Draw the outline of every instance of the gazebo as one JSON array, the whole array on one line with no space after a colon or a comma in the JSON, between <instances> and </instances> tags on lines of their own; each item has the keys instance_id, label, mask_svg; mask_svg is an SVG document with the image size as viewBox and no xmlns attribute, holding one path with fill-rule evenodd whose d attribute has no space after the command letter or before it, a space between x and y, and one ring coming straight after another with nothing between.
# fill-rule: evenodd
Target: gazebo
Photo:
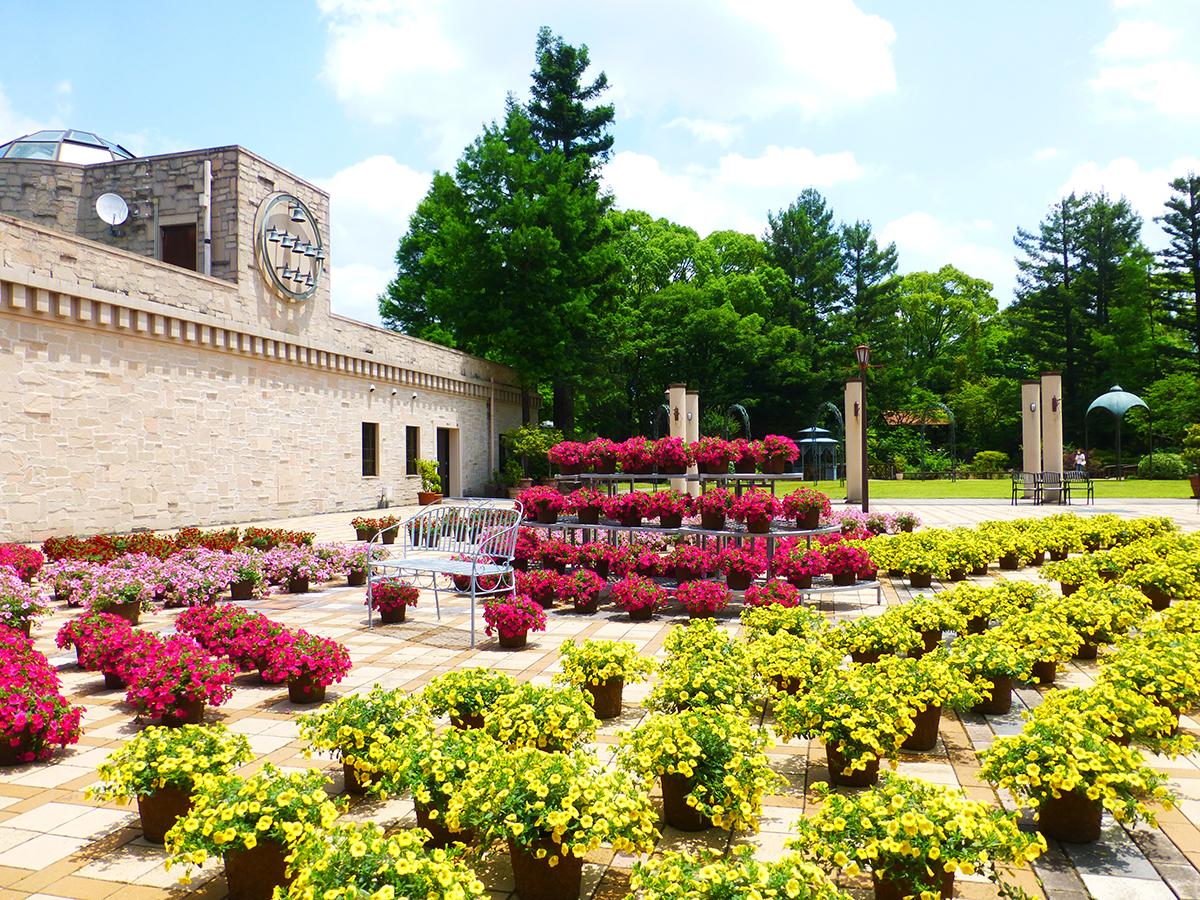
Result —
<instances>
[{"instance_id":1,"label":"gazebo","mask_svg":"<svg viewBox=\"0 0 1200 900\"><path fill-rule=\"evenodd\" d=\"M1129 410L1138 407L1146 409L1150 424L1149 444L1151 457L1153 453L1152 419L1149 406L1138 396L1124 390L1118 385L1113 385L1110 390L1094 399L1085 413L1085 436L1084 443L1087 447L1087 419L1093 411L1098 409L1106 411L1114 417L1116 424L1117 477L1119 481L1123 476L1122 459L1121 429L1124 417Z\"/></svg>"},{"instance_id":2,"label":"gazebo","mask_svg":"<svg viewBox=\"0 0 1200 900\"><path fill-rule=\"evenodd\" d=\"M816 426L800 430L800 437L795 441L801 453L800 461L805 477L815 481L821 480L823 475L828 476L830 480L836 480L838 468L838 453L839 441L833 438L830 431ZM827 454L829 461L828 467L823 470L824 458Z\"/></svg>"}]
</instances>

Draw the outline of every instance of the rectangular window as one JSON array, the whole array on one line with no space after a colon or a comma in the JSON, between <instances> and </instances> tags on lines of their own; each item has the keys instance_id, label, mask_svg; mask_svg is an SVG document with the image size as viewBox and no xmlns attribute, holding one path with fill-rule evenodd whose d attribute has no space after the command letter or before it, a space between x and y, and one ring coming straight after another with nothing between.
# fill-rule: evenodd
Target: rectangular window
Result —
<instances>
[{"instance_id":1,"label":"rectangular window","mask_svg":"<svg viewBox=\"0 0 1200 900\"><path fill-rule=\"evenodd\" d=\"M417 461L420 457L419 453L420 439L420 431L419 427L413 426L406 426L406 474L411 476L418 475L417 465Z\"/></svg>"},{"instance_id":2,"label":"rectangular window","mask_svg":"<svg viewBox=\"0 0 1200 900\"><path fill-rule=\"evenodd\" d=\"M197 271L197 229L195 223L188 224L160 226L160 255L163 262L194 271Z\"/></svg>"},{"instance_id":3,"label":"rectangular window","mask_svg":"<svg viewBox=\"0 0 1200 900\"><path fill-rule=\"evenodd\" d=\"M379 472L378 461L378 452L379 448L378 437L378 423L362 422L362 473L363 477L378 476Z\"/></svg>"}]
</instances>

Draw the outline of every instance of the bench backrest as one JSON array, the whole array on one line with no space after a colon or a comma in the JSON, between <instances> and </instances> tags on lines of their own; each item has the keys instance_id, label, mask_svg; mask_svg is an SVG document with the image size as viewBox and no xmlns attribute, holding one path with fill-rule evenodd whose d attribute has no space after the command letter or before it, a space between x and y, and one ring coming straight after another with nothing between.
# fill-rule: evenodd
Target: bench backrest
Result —
<instances>
[{"instance_id":1,"label":"bench backrest","mask_svg":"<svg viewBox=\"0 0 1200 900\"><path fill-rule=\"evenodd\" d=\"M469 498L460 500L446 500L422 510L399 526L405 556L432 551L474 557L481 556L511 559L514 554L518 531L523 514L523 506L517 501Z\"/></svg>"}]
</instances>

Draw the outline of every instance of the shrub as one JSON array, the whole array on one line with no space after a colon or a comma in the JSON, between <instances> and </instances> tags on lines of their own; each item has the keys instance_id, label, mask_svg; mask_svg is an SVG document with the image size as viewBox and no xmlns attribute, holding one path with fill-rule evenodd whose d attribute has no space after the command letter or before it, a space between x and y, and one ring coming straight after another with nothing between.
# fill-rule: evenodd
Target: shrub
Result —
<instances>
[{"instance_id":1,"label":"shrub","mask_svg":"<svg viewBox=\"0 0 1200 900\"><path fill-rule=\"evenodd\" d=\"M1138 464L1138 477L1146 479L1177 480L1186 478L1190 472L1189 465L1180 454L1167 452L1158 452L1141 457Z\"/></svg>"},{"instance_id":2,"label":"shrub","mask_svg":"<svg viewBox=\"0 0 1200 900\"><path fill-rule=\"evenodd\" d=\"M1009 455L1000 451L983 450L976 453L969 467L972 475L987 477L994 476L1006 471L1009 465Z\"/></svg>"}]
</instances>

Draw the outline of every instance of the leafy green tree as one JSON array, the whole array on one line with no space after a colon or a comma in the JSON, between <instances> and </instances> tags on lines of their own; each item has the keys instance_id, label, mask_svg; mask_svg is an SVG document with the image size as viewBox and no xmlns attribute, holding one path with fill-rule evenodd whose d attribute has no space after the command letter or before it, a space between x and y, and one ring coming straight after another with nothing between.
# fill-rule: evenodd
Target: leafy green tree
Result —
<instances>
[{"instance_id":1,"label":"leafy green tree","mask_svg":"<svg viewBox=\"0 0 1200 900\"><path fill-rule=\"evenodd\" d=\"M532 73L531 101L526 108L535 138L545 150L559 150L568 159L586 155L595 165L606 161L613 145L613 137L607 132L614 119L614 107L610 104L588 106L608 89L608 79L603 71L589 84L584 85L582 79L590 64L587 45L576 47L567 44L544 25L538 32L535 55L538 67Z\"/></svg>"},{"instance_id":2,"label":"leafy green tree","mask_svg":"<svg viewBox=\"0 0 1200 900\"><path fill-rule=\"evenodd\" d=\"M878 346L890 345L895 339L897 307L896 297L898 256L894 242L881 248L874 236L869 222L858 221L851 225L843 225L840 234L842 265L841 275L845 299L844 329L847 339L855 344L865 342Z\"/></svg>"},{"instance_id":3,"label":"leafy green tree","mask_svg":"<svg viewBox=\"0 0 1200 900\"><path fill-rule=\"evenodd\" d=\"M1159 253L1164 271L1168 314L1170 323L1190 333L1192 351L1200 368L1200 177L1190 171L1186 176L1174 179L1170 184L1171 194L1165 204L1167 213L1157 218L1168 238L1168 246Z\"/></svg>"},{"instance_id":4,"label":"leafy green tree","mask_svg":"<svg viewBox=\"0 0 1200 900\"><path fill-rule=\"evenodd\" d=\"M839 234L833 220L833 214L820 193L813 189L805 189L787 209L768 215L768 227L765 239L770 259L787 277L790 287L782 311L789 326L805 328L815 335L824 332L824 324L839 307L842 294L840 279L842 264Z\"/></svg>"}]
</instances>

